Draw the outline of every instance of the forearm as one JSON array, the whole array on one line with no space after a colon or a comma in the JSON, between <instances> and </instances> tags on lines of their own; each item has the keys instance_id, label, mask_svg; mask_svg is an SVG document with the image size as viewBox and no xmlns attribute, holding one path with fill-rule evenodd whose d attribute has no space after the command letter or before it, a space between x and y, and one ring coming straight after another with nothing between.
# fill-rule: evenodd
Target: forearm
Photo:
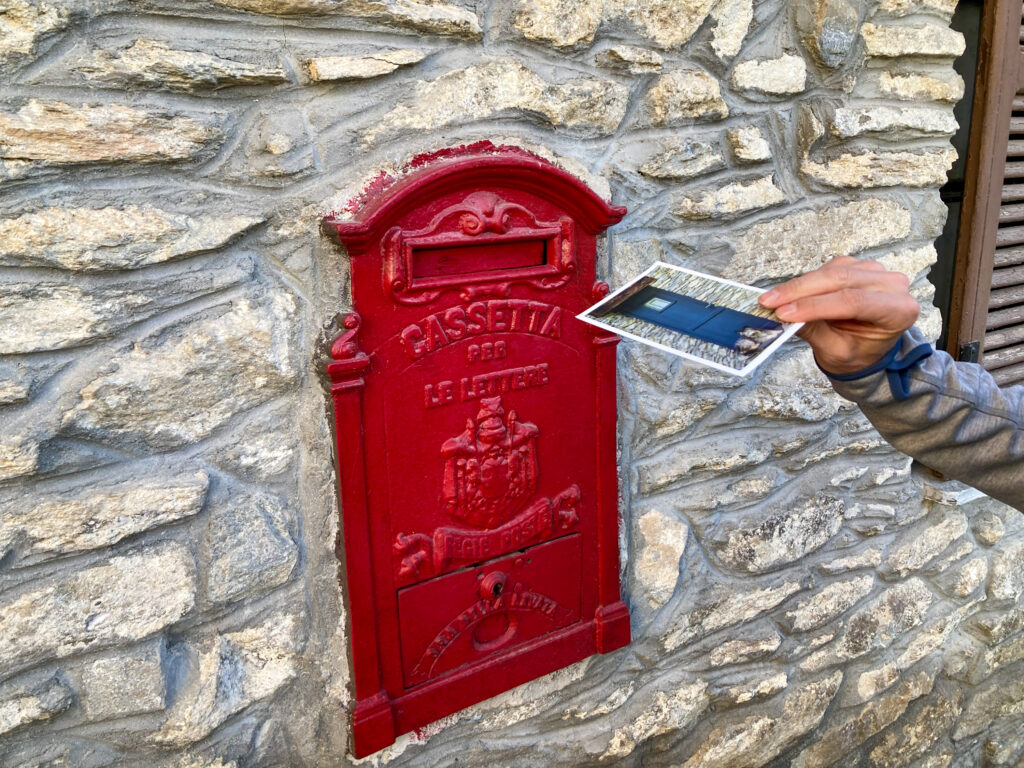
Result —
<instances>
[{"instance_id":1,"label":"forearm","mask_svg":"<svg viewBox=\"0 0 1024 768\"><path fill-rule=\"evenodd\" d=\"M836 391L857 404L880 433L895 447L931 468L969 484L1014 507L1024 510L1024 387L999 388L988 373L979 366L955 362L943 352L936 352L904 372L897 382L883 370L851 381L832 381ZM924 341L919 332L913 330L904 335L897 359L902 358Z\"/></svg>"}]
</instances>

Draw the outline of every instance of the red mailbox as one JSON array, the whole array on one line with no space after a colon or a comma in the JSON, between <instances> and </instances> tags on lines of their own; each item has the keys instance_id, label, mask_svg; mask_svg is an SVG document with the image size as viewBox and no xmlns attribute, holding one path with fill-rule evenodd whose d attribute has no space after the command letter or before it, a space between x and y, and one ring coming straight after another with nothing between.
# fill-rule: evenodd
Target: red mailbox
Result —
<instances>
[{"instance_id":1,"label":"red mailbox","mask_svg":"<svg viewBox=\"0 0 1024 768\"><path fill-rule=\"evenodd\" d=\"M354 753L358 758L384 748L401 734L546 673L629 643L629 617L619 593L616 442L615 338L574 316L608 293L608 285L595 281L596 236L624 215L572 176L525 151L487 146L436 155L364 202L349 221L330 216L323 224L350 252L353 308L332 348L328 367L334 404L344 543L336 551L346 564L356 699L353 721Z\"/></svg>"}]
</instances>

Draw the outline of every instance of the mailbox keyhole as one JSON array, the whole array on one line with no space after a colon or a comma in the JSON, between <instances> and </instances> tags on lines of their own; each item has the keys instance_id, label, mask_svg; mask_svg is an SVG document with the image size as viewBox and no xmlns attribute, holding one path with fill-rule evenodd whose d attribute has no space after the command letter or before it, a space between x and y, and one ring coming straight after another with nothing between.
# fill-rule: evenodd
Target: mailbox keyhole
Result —
<instances>
[{"instance_id":1,"label":"mailbox keyhole","mask_svg":"<svg viewBox=\"0 0 1024 768\"><path fill-rule=\"evenodd\" d=\"M483 577L480 583L480 594L485 599L497 598L503 593L508 576L502 572L492 572Z\"/></svg>"}]
</instances>

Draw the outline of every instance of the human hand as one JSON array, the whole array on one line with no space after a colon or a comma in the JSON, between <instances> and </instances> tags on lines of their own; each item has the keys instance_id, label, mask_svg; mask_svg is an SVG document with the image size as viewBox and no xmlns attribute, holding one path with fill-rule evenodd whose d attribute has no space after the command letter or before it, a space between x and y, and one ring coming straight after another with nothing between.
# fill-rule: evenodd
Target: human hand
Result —
<instances>
[{"instance_id":1,"label":"human hand","mask_svg":"<svg viewBox=\"0 0 1024 768\"><path fill-rule=\"evenodd\" d=\"M889 271L875 261L861 261L848 256L837 256L820 268L779 285L761 295L759 299L762 306L775 310L777 317L786 322L806 322L798 334L810 344L820 367L833 374L853 373L875 364L890 351L902 333L913 325L920 311L919 303L908 293L909 281L903 273Z\"/></svg>"}]
</instances>

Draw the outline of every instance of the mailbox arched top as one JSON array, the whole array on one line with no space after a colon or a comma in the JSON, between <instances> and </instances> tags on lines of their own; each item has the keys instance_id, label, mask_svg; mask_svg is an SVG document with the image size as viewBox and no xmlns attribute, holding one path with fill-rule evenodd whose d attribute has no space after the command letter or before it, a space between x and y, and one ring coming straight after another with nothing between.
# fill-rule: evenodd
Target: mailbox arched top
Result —
<instances>
[{"instance_id":1,"label":"mailbox arched top","mask_svg":"<svg viewBox=\"0 0 1024 768\"><path fill-rule=\"evenodd\" d=\"M621 220L627 208L609 204L579 179L541 158L514 148L503 148L496 151L438 159L424 164L367 201L351 219L343 220L332 214L323 219L323 228L340 242L355 251L362 251L381 238L396 221L437 197L462 190L468 193L499 186L532 194L562 210L589 234L595 235Z\"/></svg>"}]
</instances>

